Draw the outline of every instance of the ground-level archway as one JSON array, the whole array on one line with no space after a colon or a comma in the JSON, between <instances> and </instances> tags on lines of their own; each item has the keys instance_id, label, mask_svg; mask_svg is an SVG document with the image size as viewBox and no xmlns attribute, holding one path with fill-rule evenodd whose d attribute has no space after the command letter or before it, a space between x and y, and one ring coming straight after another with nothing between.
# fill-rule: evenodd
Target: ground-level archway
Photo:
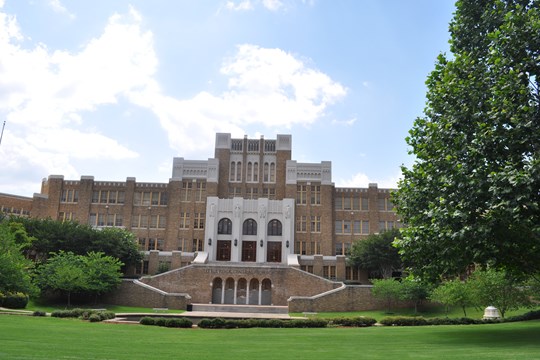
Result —
<instances>
[{"instance_id":1,"label":"ground-level archway","mask_svg":"<svg viewBox=\"0 0 540 360\"><path fill-rule=\"evenodd\" d=\"M270 279L266 278L261 281L257 278L252 278L248 280L244 278L235 279L231 277L224 279L220 277L213 278L212 287L212 296L211 303L216 304L256 305L272 305L272 284Z\"/></svg>"}]
</instances>

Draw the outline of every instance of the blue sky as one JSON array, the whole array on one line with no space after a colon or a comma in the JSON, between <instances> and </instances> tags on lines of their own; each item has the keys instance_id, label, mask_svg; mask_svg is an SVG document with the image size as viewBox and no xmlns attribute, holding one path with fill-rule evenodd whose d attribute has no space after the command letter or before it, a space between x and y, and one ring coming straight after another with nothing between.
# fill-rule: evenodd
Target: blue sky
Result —
<instances>
[{"instance_id":1,"label":"blue sky","mask_svg":"<svg viewBox=\"0 0 540 360\"><path fill-rule=\"evenodd\" d=\"M40 191L41 179L53 174L77 181L83 175L93 175L96 180L123 181L128 177L136 177L137 181L168 182L171 175L173 157L200 160L212 158L216 131L232 133L233 137L274 138L276 134L292 134L292 158L300 162L331 161L335 186L365 187L374 181L381 187L395 187L402 164L411 165L414 159L408 154L405 139L416 117L421 116L425 103L425 81L439 53L448 51L448 26L454 11L454 0L238 0L232 1L148 0L0 0L0 121L6 123L0 150L0 192L29 196Z\"/></svg>"}]
</instances>

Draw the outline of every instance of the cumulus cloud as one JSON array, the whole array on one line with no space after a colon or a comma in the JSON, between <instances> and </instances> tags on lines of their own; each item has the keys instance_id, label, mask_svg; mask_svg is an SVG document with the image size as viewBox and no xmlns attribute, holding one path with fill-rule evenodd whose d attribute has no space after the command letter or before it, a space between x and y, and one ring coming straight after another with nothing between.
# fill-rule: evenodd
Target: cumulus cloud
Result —
<instances>
[{"instance_id":1,"label":"cumulus cloud","mask_svg":"<svg viewBox=\"0 0 540 360\"><path fill-rule=\"evenodd\" d=\"M281 8L283 7L283 3L279 0L263 0L262 2L263 6L269 10L273 11L277 11Z\"/></svg>"},{"instance_id":2,"label":"cumulus cloud","mask_svg":"<svg viewBox=\"0 0 540 360\"><path fill-rule=\"evenodd\" d=\"M227 1L226 6L227 10L238 11L243 11L252 10L255 8L250 0L245 0L238 3L236 3L233 1Z\"/></svg>"},{"instance_id":3,"label":"cumulus cloud","mask_svg":"<svg viewBox=\"0 0 540 360\"><path fill-rule=\"evenodd\" d=\"M172 146L182 154L188 153L192 150L209 147L213 144L200 142L200 138L212 139L215 132L229 132L236 136L244 135L242 127L251 124L257 124L270 129L289 128L294 125L310 125L322 117L328 107L346 96L347 89L322 72L307 65L295 56L280 49L264 48L250 44L239 45L235 55L225 60L220 73L227 78L227 89L218 95L202 91L190 99L176 99L163 94L156 87L155 91L131 92L131 100L142 106L152 109L160 119L162 127L166 129ZM194 139L192 133L205 134Z\"/></svg>"},{"instance_id":4,"label":"cumulus cloud","mask_svg":"<svg viewBox=\"0 0 540 360\"><path fill-rule=\"evenodd\" d=\"M379 179L369 178L366 174L362 173L355 173L351 178L347 179L339 179L335 182L337 187L346 187L344 188L352 187L356 187L367 188L370 183L376 183L379 188L386 188L393 189L397 188L397 184L401 176L401 172L395 175L385 179Z\"/></svg>"},{"instance_id":5,"label":"cumulus cloud","mask_svg":"<svg viewBox=\"0 0 540 360\"><path fill-rule=\"evenodd\" d=\"M95 131L89 131L85 123L85 114L103 105L116 103L120 97L126 96L131 90L154 86L153 76L157 67L157 60L153 50L152 33L141 31L139 14L131 8L129 14L111 16L102 34L81 47L79 52L52 50L42 43L30 48L24 48L21 43L23 35L14 17L0 12L0 112L8 120L0 153L4 159L9 159L7 165L3 164L2 181L6 181L5 175L16 179L22 168L36 166L44 175L58 170L67 176L77 175L72 163L72 159L111 159L115 160L136 157L137 153L121 145L117 141ZM61 5L53 1L51 5Z\"/></svg>"}]
</instances>

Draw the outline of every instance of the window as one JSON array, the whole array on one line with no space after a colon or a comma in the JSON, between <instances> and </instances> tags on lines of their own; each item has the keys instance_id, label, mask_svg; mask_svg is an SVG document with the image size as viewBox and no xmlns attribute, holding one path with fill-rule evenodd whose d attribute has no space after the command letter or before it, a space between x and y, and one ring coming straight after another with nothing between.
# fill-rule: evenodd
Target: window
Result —
<instances>
[{"instance_id":1,"label":"window","mask_svg":"<svg viewBox=\"0 0 540 360\"><path fill-rule=\"evenodd\" d=\"M134 200L133 202L134 206L150 206L167 205L168 200L168 196L166 192L134 192ZM125 196L124 192L118 192L118 203L123 203ZM109 197L109 202L112 200Z\"/></svg>"},{"instance_id":2,"label":"window","mask_svg":"<svg viewBox=\"0 0 540 360\"><path fill-rule=\"evenodd\" d=\"M272 219L268 224L268 236L281 236L282 234L282 225L280 221L276 219Z\"/></svg>"},{"instance_id":3,"label":"window","mask_svg":"<svg viewBox=\"0 0 540 360\"><path fill-rule=\"evenodd\" d=\"M262 197L272 199L270 200L275 199L275 189L273 188L267 189L269 188L264 188Z\"/></svg>"},{"instance_id":4,"label":"window","mask_svg":"<svg viewBox=\"0 0 540 360\"><path fill-rule=\"evenodd\" d=\"M297 216L296 231L299 232L306 232L307 230L307 217L305 216L299 216L298 218Z\"/></svg>"},{"instance_id":5,"label":"window","mask_svg":"<svg viewBox=\"0 0 540 360\"><path fill-rule=\"evenodd\" d=\"M200 239L193 239L192 244L192 251L195 252L199 251L203 251L203 241Z\"/></svg>"},{"instance_id":6,"label":"window","mask_svg":"<svg viewBox=\"0 0 540 360\"><path fill-rule=\"evenodd\" d=\"M381 211L392 211L394 207L394 206L390 198L378 198L378 210Z\"/></svg>"},{"instance_id":7,"label":"window","mask_svg":"<svg viewBox=\"0 0 540 360\"><path fill-rule=\"evenodd\" d=\"M361 233L364 235L368 235L369 233L369 221L363 220L362 222L362 226Z\"/></svg>"},{"instance_id":8,"label":"window","mask_svg":"<svg viewBox=\"0 0 540 360\"><path fill-rule=\"evenodd\" d=\"M243 226L243 230L242 234L245 235L257 235L257 222L253 219L248 219L244 221Z\"/></svg>"},{"instance_id":9,"label":"window","mask_svg":"<svg viewBox=\"0 0 540 360\"><path fill-rule=\"evenodd\" d=\"M180 215L179 229L189 229L190 225L190 214L186 212L181 212Z\"/></svg>"},{"instance_id":10,"label":"window","mask_svg":"<svg viewBox=\"0 0 540 360\"><path fill-rule=\"evenodd\" d=\"M263 180L264 182L268 182L269 180L269 163L265 162L263 168Z\"/></svg>"},{"instance_id":11,"label":"window","mask_svg":"<svg viewBox=\"0 0 540 360\"><path fill-rule=\"evenodd\" d=\"M336 220L335 223L335 233L338 234L350 234L351 232L351 221L349 220Z\"/></svg>"},{"instance_id":12,"label":"window","mask_svg":"<svg viewBox=\"0 0 540 360\"><path fill-rule=\"evenodd\" d=\"M353 225L353 233L356 234L361 234L361 221L357 220L354 220Z\"/></svg>"},{"instance_id":13,"label":"window","mask_svg":"<svg viewBox=\"0 0 540 360\"><path fill-rule=\"evenodd\" d=\"M242 162L237 162L236 167L236 180L237 182L241 182L242 176Z\"/></svg>"},{"instance_id":14,"label":"window","mask_svg":"<svg viewBox=\"0 0 540 360\"><path fill-rule=\"evenodd\" d=\"M251 162L248 162L247 167L247 179L245 180L249 181L252 181L253 166Z\"/></svg>"},{"instance_id":15,"label":"window","mask_svg":"<svg viewBox=\"0 0 540 360\"><path fill-rule=\"evenodd\" d=\"M194 220L194 229L204 229L204 218L205 214L203 213L195 213Z\"/></svg>"},{"instance_id":16,"label":"window","mask_svg":"<svg viewBox=\"0 0 540 360\"><path fill-rule=\"evenodd\" d=\"M246 191L246 197L247 199L251 199L255 200L258 199L258 188L247 188Z\"/></svg>"},{"instance_id":17,"label":"window","mask_svg":"<svg viewBox=\"0 0 540 360\"><path fill-rule=\"evenodd\" d=\"M197 182L196 185L195 200L197 202L201 202L205 201L206 186L206 182Z\"/></svg>"},{"instance_id":18,"label":"window","mask_svg":"<svg viewBox=\"0 0 540 360\"><path fill-rule=\"evenodd\" d=\"M368 198L362 197L361 200L361 210L364 211L369 211L369 203Z\"/></svg>"},{"instance_id":19,"label":"window","mask_svg":"<svg viewBox=\"0 0 540 360\"><path fill-rule=\"evenodd\" d=\"M73 220L73 213L71 212L59 212L58 217L58 221L69 221Z\"/></svg>"},{"instance_id":20,"label":"window","mask_svg":"<svg viewBox=\"0 0 540 360\"><path fill-rule=\"evenodd\" d=\"M259 181L258 178L259 166L258 162L254 162L253 165L253 182L257 182Z\"/></svg>"},{"instance_id":21,"label":"window","mask_svg":"<svg viewBox=\"0 0 540 360\"><path fill-rule=\"evenodd\" d=\"M275 174L276 170L275 167L275 163L270 163L270 182L275 182Z\"/></svg>"},{"instance_id":22,"label":"window","mask_svg":"<svg viewBox=\"0 0 540 360\"><path fill-rule=\"evenodd\" d=\"M305 205L307 202L307 186L305 185L297 185L297 202L296 200L297 205Z\"/></svg>"},{"instance_id":23,"label":"window","mask_svg":"<svg viewBox=\"0 0 540 360\"><path fill-rule=\"evenodd\" d=\"M311 189L311 205L320 205L321 203L320 196L320 192L321 188L320 185L313 186L312 184Z\"/></svg>"},{"instance_id":24,"label":"window","mask_svg":"<svg viewBox=\"0 0 540 360\"><path fill-rule=\"evenodd\" d=\"M218 223L218 234L232 234L232 222L231 220L227 218L222 218Z\"/></svg>"},{"instance_id":25,"label":"window","mask_svg":"<svg viewBox=\"0 0 540 360\"><path fill-rule=\"evenodd\" d=\"M383 231L393 229L394 227L394 222L392 221L379 221L379 231Z\"/></svg>"},{"instance_id":26,"label":"window","mask_svg":"<svg viewBox=\"0 0 540 360\"><path fill-rule=\"evenodd\" d=\"M184 181L182 185L182 190L180 198L181 198L181 201L186 202L191 200L191 196L190 195L193 185L194 184L190 181Z\"/></svg>"},{"instance_id":27,"label":"window","mask_svg":"<svg viewBox=\"0 0 540 360\"><path fill-rule=\"evenodd\" d=\"M338 194L335 198L335 209L338 210L342 210L343 206L343 197Z\"/></svg>"},{"instance_id":28,"label":"window","mask_svg":"<svg viewBox=\"0 0 540 360\"><path fill-rule=\"evenodd\" d=\"M231 162L230 167L230 174L229 181L235 181L236 175L236 164L235 162Z\"/></svg>"},{"instance_id":29,"label":"window","mask_svg":"<svg viewBox=\"0 0 540 360\"><path fill-rule=\"evenodd\" d=\"M319 216L311 216L311 226L310 228L311 232L317 232L317 233L321 232L321 217Z\"/></svg>"},{"instance_id":30,"label":"window","mask_svg":"<svg viewBox=\"0 0 540 360\"><path fill-rule=\"evenodd\" d=\"M77 203L78 201L78 190L70 189L65 189L67 190L63 190L62 195L61 202L66 203Z\"/></svg>"}]
</instances>

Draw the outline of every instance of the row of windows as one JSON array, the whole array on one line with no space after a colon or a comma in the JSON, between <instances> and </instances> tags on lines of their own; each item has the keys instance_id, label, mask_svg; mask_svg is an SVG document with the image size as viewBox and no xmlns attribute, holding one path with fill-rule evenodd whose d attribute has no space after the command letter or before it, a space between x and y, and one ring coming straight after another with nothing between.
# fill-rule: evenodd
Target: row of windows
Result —
<instances>
[{"instance_id":1,"label":"row of windows","mask_svg":"<svg viewBox=\"0 0 540 360\"><path fill-rule=\"evenodd\" d=\"M149 206L151 205L156 206L160 205L164 206L168 204L168 192L135 192L133 202L134 206Z\"/></svg>"},{"instance_id":2,"label":"row of windows","mask_svg":"<svg viewBox=\"0 0 540 360\"><path fill-rule=\"evenodd\" d=\"M166 229L166 216L160 215L148 215L141 214L137 215L133 215L131 218L131 228L143 228L162 229Z\"/></svg>"},{"instance_id":3,"label":"row of windows","mask_svg":"<svg viewBox=\"0 0 540 360\"><path fill-rule=\"evenodd\" d=\"M351 247L351 243L347 242L336 242L335 247L335 255L348 255L350 251Z\"/></svg>"},{"instance_id":4,"label":"row of windows","mask_svg":"<svg viewBox=\"0 0 540 360\"><path fill-rule=\"evenodd\" d=\"M259 140L247 140L247 152L259 152L260 146ZM264 152L276 152L276 140L264 140ZM243 139L232 139L231 144L231 150L236 151L243 151Z\"/></svg>"},{"instance_id":5,"label":"row of windows","mask_svg":"<svg viewBox=\"0 0 540 360\"><path fill-rule=\"evenodd\" d=\"M310 219L310 232L314 233L318 233L321 232L321 216L310 216L309 221ZM296 232L307 232L307 225L308 217L306 216L300 216L296 218Z\"/></svg>"},{"instance_id":6,"label":"row of windows","mask_svg":"<svg viewBox=\"0 0 540 360\"><path fill-rule=\"evenodd\" d=\"M368 198L364 197L353 196L349 193L345 193L341 194L336 194L334 199L335 203L335 210L356 210L369 211L369 203Z\"/></svg>"},{"instance_id":7,"label":"row of windows","mask_svg":"<svg viewBox=\"0 0 540 360\"><path fill-rule=\"evenodd\" d=\"M308 197L308 187L310 191L309 197L311 205L321 205L321 185L310 185L312 186L304 185L297 185L297 196L296 203L299 205L306 205Z\"/></svg>"},{"instance_id":8,"label":"row of windows","mask_svg":"<svg viewBox=\"0 0 540 360\"><path fill-rule=\"evenodd\" d=\"M191 225L191 220L190 213L186 212L181 212L180 215L179 229L189 229ZM194 213L193 220L193 228L196 229L204 229L205 219L205 213Z\"/></svg>"},{"instance_id":9,"label":"row of windows","mask_svg":"<svg viewBox=\"0 0 540 360\"><path fill-rule=\"evenodd\" d=\"M205 242L201 239L189 239L182 238L178 239L178 245L177 247L178 251L192 252L203 251L204 243Z\"/></svg>"},{"instance_id":10,"label":"row of windows","mask_svg":"<svg viewBox=\"0 0 540 360\"><path fill-rule=\"evenodd\" d=\"M29 216L30 215L30 211L29 210L21 209L13 207L2 206L0 211L6 214L10 214L19 215Z\"/></svg>"},{"instance_id":11,"label":"row of windows","mask_svg":"<svg viewBox=\"0 0 540 360\"><path fill-rule=\"evenodd\" d=\"M97 226L100 227L107 226L112 227L110 226L123 227L123 214L94 213L90 213L89 220L88 224L93 227Z\"/></svg>"},{"instance_id":12,"label":"row of windows","mask_svg":"<svg viewBox=\"0 0 540 360\"><path fill-rule=\"evenodd\" d=\"M359 272L358 268L354 267L347 266L345 269L346 275L346 280L359 280ZM301 264L300 269L307 272L312 273L314 272L313 267L313 265L302 265ZM333 274L331 273L334 272L334 278L335 276L335 268L333 269L326 267L326 271L324 267L323 268L323 275L328 274L329 275L325 277L329 277Z\"/></svg>"},{"instance_id":13,"label":"row of windows","mask_svg":"<svg viewBox=\"0 0 540 360\"><path fill-rule=\"evenodd\" d=\"M259 182L259 162L248 162L246 165L246 182ZM242 161L236 161L238 162L233 161L230 165L229 174L229 181L234 182L242 182ZM275 163L271 162L265 162L263 165L263 182L275 182L276 167Z\"/></svg>"},{"instance_id":14,"label":"row of windows","mask_svg":"<svg viewBox=\"0 0 540 360\"><path fill-rule=\"evenodd\" d=\"M303 241L296 241L295 244L295 253L297 254L306 255L310 255L321 254L321 243L318 241L313 241L309 242Z\"/></svg>"},{"instance_id":15,"label":"row of windows","mask_svg":"<svg viewBox=\"0 0 540 360\"><path fill-rule=\"evenodd\" d=\"M206 182L202 182L184 181L182 184L182 191L180 195L180 200L184 202L194 201L197 202L204 202L206 199Z\"/></svg>"},{"instance_id":16,"label":"row of windows","mask_svg":"<svg viewBox=\"0 0 540 360\"><path fill-rule=\"evenodd\" d=\"M65 189L62 191L61 202L66 203L77 203L78 201L78 190L74 189Z\"/></svg>"},{"instance_id":17,"label":"row of windows","mask_svg":"<svg viewBox=\"0 0 540 360\"><path fill-rule=\"evenodd\" d=\"M163 251L164 249L164 241L163 239L153 238L139 238L138 240L139 246L139 250L143 251L156 250Z\"/></svg>"},{"instance_id":18,"label":"row of windows","mask_svg":"<svg viewBox=\"0 0 540 360\"><path fill-rule=\"evenodd\" d=\"M335 220L335 234L356 234L369 235L369 221L365 220Z\"/></svg>"},{"instance_id":19,"label":"row of windows","mask_svg":"<svg viewBox=\"0 0 540 360\"><path fill-rule=\"evenodd\" d=\"M271 200L275 199L275 188L266 188L262 189L262 194L260 194L259 189L255 187L252 188L248 187L244 195L242 193L242 189L239 187L234 187L230 186L229 189L229 198L239 197L243 197L249 199L255 200L259 198L259 197L271 199Z\"/></svg>"},{"instance_id":20,"label":"row of windows","mask_svg":"<svg viewBox=\"0 0 540 360\"><path fill-rule=\"evenodd\" d=\"M125 191L107 190L94 190L92 194L92 203L113 204L125 204Z\"/></svg>"},{"instance_id":21,"label":"row of windows","mask_svg":"<svg viewBox=\"0 0 540 360\"><path fill-rule=\"evenodd\" d=\"M268 223L267 232L268 236L282 236L282 224L278 219L273 219ZM247 219L243 222L242 233L244 235L257 235L257 223L255 220L250 218L251 219ZM232 234L232 221L227 218L222 218L218 223L218 234Z\"/></svg>"}]
</instances>

